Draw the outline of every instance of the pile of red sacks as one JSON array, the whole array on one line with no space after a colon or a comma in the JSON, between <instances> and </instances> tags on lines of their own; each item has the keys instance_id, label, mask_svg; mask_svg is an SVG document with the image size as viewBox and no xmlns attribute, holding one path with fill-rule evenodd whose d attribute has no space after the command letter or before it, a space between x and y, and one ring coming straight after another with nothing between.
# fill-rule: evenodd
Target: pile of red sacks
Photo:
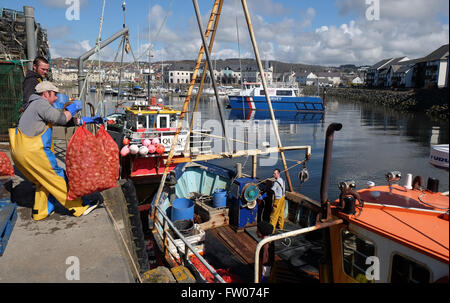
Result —
<instances>
[{"instance_id":1,"label":"pile of red sacks","mask_svg":"<svg viewBox=\"0 0 450 303\"><path fill-rule=\"evenodd\" d=\"M191 255L193 256L190 256L190 260L194 266L209 283L214 283L214 277L211 273L200 261L195 255ZM221 276L226 283L240 283L241 281L238 276L231 273L230 269L225 270L223 269L215 269L217 273Z\"/></svg>"},{"instance_id":2,"label":"pile of red sacks","mask_svg":"<svg viewBox=\"0 0 450 303\"><path fill-rule=\"evenodd\" d=\"M14 170L9 158L6 154L6 153L0 151L0 176L14 176Z\"/></svg>"},{"instance_id":3,"label":"pile of red sacks","mask_svg":"<svg viewBox=\"0 0 450 303\"><path fill-rule=\"evenodd\" d=\"M66 154L66 170L68 181L68 200L72 200L84 196L116 186L119 175L120 166L118 146L106 131L102 125L96 136L89 132L84 126L80 126L75 132L68 144Z\"/></svg>"}]
</instances>

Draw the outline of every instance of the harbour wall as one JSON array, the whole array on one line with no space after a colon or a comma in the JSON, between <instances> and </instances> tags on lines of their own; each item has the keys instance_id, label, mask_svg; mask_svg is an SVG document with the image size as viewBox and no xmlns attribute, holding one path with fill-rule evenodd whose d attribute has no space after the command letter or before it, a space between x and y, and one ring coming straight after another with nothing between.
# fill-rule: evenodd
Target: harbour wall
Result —
<instances>
[{"instance_id":1,"label":"harbour wall","mask_svg":"<svg viewBox=\"0 0 450 303\"><path fill-rule=\"evenodd\" d=\"M419 89L401 90L373 89L352 87L350 88L326 88L325 93L325 99L330 97L334 97L367 103L372 103L396 109L400 111L424 112L434 118L436 118L448 120L449 116L448 105L448 88L436 89ZM317 94L317 87L307 87L302 91L306 94ZM321 96L324 96L324 92L322 87L320 91Z\"/></svg>"}]
</instances>

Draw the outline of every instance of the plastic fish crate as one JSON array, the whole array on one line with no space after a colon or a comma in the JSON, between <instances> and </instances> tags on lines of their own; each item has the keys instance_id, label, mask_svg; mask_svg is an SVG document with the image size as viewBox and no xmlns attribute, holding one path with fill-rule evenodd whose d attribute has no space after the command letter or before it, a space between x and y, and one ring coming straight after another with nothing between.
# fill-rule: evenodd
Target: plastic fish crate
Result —
<instances>
[{"instance_id":1,"label":"plastic fish crate","mask_svg":"<svg viewBox=\"0 0 450 303\"><path fill-rule=\"evenodd\" d=\"M203 252L204 247L205 233L202 229L198 224L194 224L194 235L185 238L188 243L193 246L196 251L200 253ZM179 257L175 244L184 253L185 245L181 239L175 239L173 244L170 240L168 241L169 247L168 246L169 250L176 258L180 258ZM190 255L194 254L190 251L189 252L189 256Z\"/></svg>"},{"instance_id":2,"label":"plastic fish crate","mask_svg":"<svg viewBox=\"0 0 450 303\"><path fill-rule=\"evenodd\" d=\"M6 248L9 239L17 219L17 204L13 203L8 199L0 199L0 256L2 256Z\"/></svg>"}]
</instances>

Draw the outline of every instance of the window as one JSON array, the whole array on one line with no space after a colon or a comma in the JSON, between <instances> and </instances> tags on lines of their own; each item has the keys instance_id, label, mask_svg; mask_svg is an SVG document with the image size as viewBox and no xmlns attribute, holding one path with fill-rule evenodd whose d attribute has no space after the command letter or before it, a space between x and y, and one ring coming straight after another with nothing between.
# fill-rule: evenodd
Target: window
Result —
<instances>
[{"instance_id":1,"label":"window","mask_svg":"<svg viewBox=\"0 0 450 303\"><path fill-rule=\"evenodd\" d=\"M138 115L138 128L146 128L147 126L147 116L140 115L139 117Z\"/></svg>"},{"instance_id":2,"label":"window","mask_svg":"<svg viewBox=\"0 0 450 303\"><path fill-rule=\"evenodd\" d=\"M276 95L279 96L292 96L292 91L290 90L277 90Z\"/></svg>"},{"instance_id":3,"label":"window","mask_svg":"<svg viewBox=\"0 0 450 303\"><path fill-rule=\"evenodd\" d=\"M430 283L430 273L428 269L421 265L411 260L399 255L394 255L392 260L391 277L391 283Z\"/></svg>"},{"instance_id":4,"label":"window","mask_svg":"<svg viewBox=\"0 0 450 303\"><path fill-rule=\"evenodd\" d=\"M375 247L373 243L369 241L360 238L347 230L342 230L342 240L343 262L344 272L348 275L360 282L369 282L366 278L366 271L371 264L366 265L366 259L371 256L375 256Z\"/></svg>"},{"instance_id":5,"label":"window","mask_svg":"<svg viewBox=\"0 0 450 303\"><path fill-rule=\"evenodd\" d=\"M159 115L158 118L158 122L159 122L157 126L159 128L168 128L169 126L169 115Z\"/></svg>"}]
</instances>

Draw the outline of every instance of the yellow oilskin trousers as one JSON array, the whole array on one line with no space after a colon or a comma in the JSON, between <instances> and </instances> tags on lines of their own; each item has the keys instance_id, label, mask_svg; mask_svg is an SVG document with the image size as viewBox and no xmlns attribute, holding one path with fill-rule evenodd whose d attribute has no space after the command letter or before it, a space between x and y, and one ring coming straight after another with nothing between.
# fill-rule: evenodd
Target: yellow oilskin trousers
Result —
<instances>
[{"instance_id":1,"label":"yellow oilskin trousers","mask_svg":"<svg viewBox=\"0 0 450 303\"><path fill-rule=\"evenodd\" d=\"M83 200L79 198L71 201L67 200L67 193L68 191L65 172L57 163L56 158L53 152L52 128L50 123L43 132L39 135L32 137L27 136L21 132L19 128L13 128L9 129L9 133L11 150L11 155L15 165L24 175L28 180L36 185L35 201L32 212L32 216L34 220L41 220L45 218L54 210L55 204L59 202L63 206L69 210L75 216L81 216L90 205L83 205Z\"/></svg>"},{"instance_id":2,"label":"yellow oilskin trousers","mask_svg":"<svg viewBox=\"0 0 450 303\"><path fill-rule=\"evenodd\" d=\"M276 227L277 229L277 224L279 229L283 229L284 228L284 224L285 216L284 218L285 210L285 198L284 196L279 199L275 199L273 203L272 210L270 217L270 223L274 228L274 232Z\"/></svg>"}]
</instances>

